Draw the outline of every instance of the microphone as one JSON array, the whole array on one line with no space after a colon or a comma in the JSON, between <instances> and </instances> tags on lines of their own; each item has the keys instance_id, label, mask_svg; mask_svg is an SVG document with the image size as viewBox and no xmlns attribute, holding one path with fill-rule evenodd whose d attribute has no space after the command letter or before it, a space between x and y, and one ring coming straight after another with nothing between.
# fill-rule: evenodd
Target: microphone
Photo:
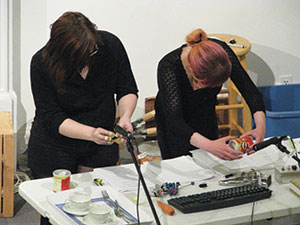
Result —
<instances>
[{"instance_id":1,"label":"microphone","mask_svg":"<svg viewBox=\"0 0 300 225\"><path fill-rule=\"evenodd\" d=\"M114 130L115 132L120 134L125 138L128 140L134 139L134 137L132 133L128 131L125 130L125 129L118 125L115 125Z\"/></svg>"},{"instance_id":2,"label":"microphone","mask_svg":"<svg viewBox=\"0 0 300 225\"><path fill-rule=\"evenodd\" d=\"M152 137L157 135L157 132L156 127L152 127L154 128L140 129L139 128L134 131L133 134L134 135L144 135Z\"/></svg>"},{"instance_id":3,"label":"microphone","mask_svg":"<svg viewBox=\"0 0 300 225\"><path fill-rule=\"evenodd\" d=\"M260 150L272 144L280 144L283 139L287 137L287 135L282 135L284 136L279 136L273 137L265 141L263 141L252 146L252 148L255 152L256 151Z\"/></svg>"},{"instance_id":4,"label":"microphone","mask_svg":"<svg viewBox=\"0 0 300 225\"><path fill-rule=\"evenodd\" d=\"M155 117L155 110L153 110L145 114L140 118L133 122L132 123L133 128L135 129L139 123L143 122L143 121L147 122L154 119Z\"/></svg>"}]
</instances>

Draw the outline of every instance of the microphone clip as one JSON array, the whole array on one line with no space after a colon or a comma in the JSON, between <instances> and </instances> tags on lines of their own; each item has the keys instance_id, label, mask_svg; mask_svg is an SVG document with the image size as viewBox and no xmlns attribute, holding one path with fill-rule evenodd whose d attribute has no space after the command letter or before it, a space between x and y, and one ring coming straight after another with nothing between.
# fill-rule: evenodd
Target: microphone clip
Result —
<instances>
[{"instance_id":1,"label":"microphone clip","mask_svg":"<svg viewBox=\"0 0 300 225\"><path fill-rule=\"evenodd\" d=\"M135 139L134 135L130 132L126 130L120 126L116 124L114 128L115 133L118 133L124 137L127 141L131 141L131 140Z\"/></svg>"}]
</instances>

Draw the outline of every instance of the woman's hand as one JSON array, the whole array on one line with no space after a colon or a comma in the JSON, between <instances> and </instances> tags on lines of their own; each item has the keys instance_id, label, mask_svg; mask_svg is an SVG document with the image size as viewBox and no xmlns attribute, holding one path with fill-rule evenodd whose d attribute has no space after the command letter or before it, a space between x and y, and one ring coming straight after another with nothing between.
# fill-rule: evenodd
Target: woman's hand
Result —
<instances>
[{"instance_id":1,"label":"woman's hand","mask_svg":"<svg viewBox=\"0 0 300 225\"><path fill-rule=\"evenodd\" d=\"M232 136L228 136L215 140L210 140L196 132L192 135L191 140L191 144L216 156L224 160L233 160L242 158L242 152L233 149L227 145L227 141L228 141L234 138Z\"/></svg>"},{"instance_id":2,"label":"woman's hand","mask_svg":"<svg viewBox=\"0 0 300 225\"><path fill-rule=\"evenodd\" d=\"M125 129L127 131L131 132L131 133L133 132L133 128L132 124L130 120L130 118L126 117L121 117L119 121L118 125Z\"/></svg>"},{"instance_id":3,"label":"woman's hand","mask_svg":"<svg viewBox=\"0 0 300 225\"><path fill-rule=\"evenodd\" d=\"M118 105L119 112L120 118L118 125L130 132L133 132L133 128L131 122L131 117L134 110L136 106L137 100L137 96L134 94L129 94L124 96L119 100Z\"/></svg>"},{"instance_id":4,"label":"woman's hand","mask_svg":"<svg viewBox=\"0 0 300 225\"><path fill-rule=\"evenodd\" d=\"M113 142L112 138L115 137L115 133L114 133L111 131L109 131L100 127L99 128L95 128L91 135L91 140L96 143L100 145L111 145Z\"/></svg>"},{"instance_id":5,"label":"woman's hand","mask_svg":"<svg viewBox=\"0 0 300 225\"><path fill-rule=\"evenodd\" d=\"M258 143L264 140L265 130L265 129L257 127L257 128L254 129L247 132L240 136L240 138L247 136L251 136L255 138L256 142L255 140L255 143Z\"/></svg>"},{"instance_id":6,"label":"woman's hand","mask_svg":"<svg viewBox=\"0 0 300 225\"><path fill-rule=\"evenodd\" d=\"M256 152L252 149L251 149L253 145L260 142L264 140L265 133L265 129L260 128L256 128L252 130L247 132L240 136L240 138L247 136L251 136L255 138L255 143L254 143L250 146L249 146L251 150L246 153L249 155L254 153Z\"/></svg>"},{"instance_id":7,"label":"woman's hand","mask_svg":"<svg viewBox=\"0 0 300 225\"><path fill-rule=\"evenodd\" d=\"M230 136L228 136L215 140L210 140L210 143L208 148L207 149L203 149L218 157L224 160L233 160L242 158L243 153L239 151L235 150L227 145L227 141L228 141L234 138Z\"/></svg>"},{"instance_id":8,"label":"woman's hand","mask_svg":"<svg viewBox=\"0 0 300 225\"><path fill-rule=\"evenodd\" d=\"M253 115L256 126L256 128L245 133L240 137L249 136L249 135L255 138L255 143L258 143L264 140L265 135L266 131L265 120L265 116L264 112L260 111L258 111L253 114L255 115Z\"/></svg>"}]
</instances>

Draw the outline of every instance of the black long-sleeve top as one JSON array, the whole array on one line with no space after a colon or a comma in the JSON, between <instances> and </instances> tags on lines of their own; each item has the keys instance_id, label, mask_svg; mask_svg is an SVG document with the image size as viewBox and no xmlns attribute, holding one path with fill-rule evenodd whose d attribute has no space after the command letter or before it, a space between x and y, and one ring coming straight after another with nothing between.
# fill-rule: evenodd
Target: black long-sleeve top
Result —
<instances>
[{"instance_id":1,"label":"black long-sleeve top","mask_svg":"<svg viewBox=\"0 0 300 225\"><path fill-rule=\"evenodd\" d=\"M79 71L67 77L62 87L64 92L58 92L51 79L42 58L42 54L43 48L36 53L32 58L31 65L31 86L36 110L33 125L31 131L31 135L39 135L43 141L53 148L57 148L61 151L70 151L75 152L81 150L90 151L95 149L100 150L102 146L88 141L69 138L58 133L58 128L65 119L70 118L80 123L94 127L101 127L111 131L114 125L116 112L115 101L128 94L138 94L137 86L132 72L127 54L120 40L114 35L105 31L98 31L103 43L96 54L92 56L92 62L86 79L83 79ZM36 139L32 139L29 144L34 145Z\"/></svg>"},{"instance_id":2,"label":"black long-sleeve top","mask_svg":"<svg viewBox=\"0 0 300 225\"><path fill-rule=\"evenodd\" d=\"M159 90L156 97L155 106L158 141L163 159L172 158L188 154L190 150L195 149L190 143L190 139L195 131L210 139L218 139L218 130L217 119L215 110L215 106L217 102L217 95L220 91L222 87L205 88L194 90L189 81L186 73L182 64L181 57L182 49L187 45L183 45L168 54L161 59L158 66L158 86ZM209 39L222 46L229 56L232 65L232 69L230 77L247 102L252 114L258 111L265 111L263 99L261 94L246 72L241 65L237 57L231 49L225 42L214 39Z\"/></svg>"}]
</instances>

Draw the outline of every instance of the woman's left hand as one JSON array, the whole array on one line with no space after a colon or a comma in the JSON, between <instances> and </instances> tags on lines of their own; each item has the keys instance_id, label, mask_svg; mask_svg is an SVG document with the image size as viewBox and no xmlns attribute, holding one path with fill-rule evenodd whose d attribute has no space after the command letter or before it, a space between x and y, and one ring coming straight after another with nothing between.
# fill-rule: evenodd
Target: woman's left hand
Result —
<instances>
[{"instance_id":1,"label":"woman's left hand","mask_svg":"<svg viewBox=\"0 0 300 225\"><path fill-rule=\"evenodd\" d=\"M255 143L258 143L264 140L265 135L266 131L265 120L265 113L261 111L258 111L253 114L255 115L253 115L256 127L256 128L245 133L240 137L250 136L249 135L255 138L256 139Z\"/></svg>"},{"instance_id":2,"label":"woman's left hand","mask_svg":"<svg viewBox=\"0 0 300 225\"><path fill-rule=\"evenodd\" d=\"M254 137L256 141L254 142L257 143L258 143L264 140L265 131L264 129L256 128L254 129L249 131L240 136L241 138L246 136L250 136Z\"/></svg>"},{"instance_id":3,"label":"woman's left hand","mask_svg":"<svg viewBox=\"0 0 300 225\"><path fill-rule=\"evenodd\" d=\"M125 130L131 132L132 134L133 130L133 127L131 122L129 118L120 118L118 125L125 129Z\"/></svg>"},{"instance_id":4,"label":"woman's left hand","mask_svg":"<svg viewBox=\"0 0 300 225\"><path fill-rule=\"evenodd\" d=\"M131 123L130 119L124 118L120 118L118 125L127 131L132 133L133 131L132 123ZM126 140L123 136L122 138L122 142L126 142Z\"/></svg>"},{"instance_id":5,"label":"woman's left hand","mask_svg":"<svg viewBox=\"0 0 300 225\"><path fill-rule=\"evenodd\" d=\"M251 136L255 138L255 144L256 144L264 140L265 133L265 129L261 128L256 128L252 130L247 132L240 136L240 138L247 136ZM252 154L256 151L252 150L247 153L248 154ZM253 144L252 146L249 147L252 148Z\"/></svg>"}]
</instances>

